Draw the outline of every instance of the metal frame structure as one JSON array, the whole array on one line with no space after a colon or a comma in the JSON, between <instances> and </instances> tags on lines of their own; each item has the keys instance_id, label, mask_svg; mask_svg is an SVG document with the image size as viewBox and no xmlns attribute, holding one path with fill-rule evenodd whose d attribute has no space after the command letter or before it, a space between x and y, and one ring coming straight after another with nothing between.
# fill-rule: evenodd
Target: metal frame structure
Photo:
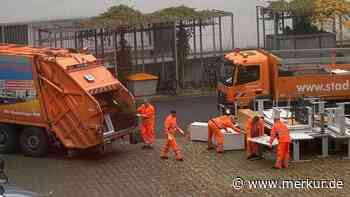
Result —
<instances>
[{"instance_id":1,"label":"metal frame structure","mask_svg":"<svg viewBox=\"0 0 350 197\"><path fill-rule=\"evenodd\" d=\"M166 65L170 63L174 65L172 68L175 72L175 78L178 88L180 77L183 81L185 77L185 70L184 65L179 65L179 56L177 48L177 44L176 32L179 30L180 24L184 24L185 28L192 32L192 37L190 40L190 53L187 57L188 60L194 60L199 61L202 71L208 59L218 57L235 48L234 33L234 17L233 13L215 10L205 18L191 17L181 18L174 20L154 22L145 21L138 24L133 24L121 26L115 25L98 25L90 27L85 27L79 24L66 26L62 25L54 27L45 28L37 27L38 37L35 41L36 45L57 48L73 48L77 50L84 48L98 57L102 59L113 68L116 75L119 68L117 54L120 49L120 43L122 38L121 34L124 34L124 38L127 38L131 53L133 68L129 68L132 72L139 71L145 72L145 65L156 64L161 64L160 74L162 79L166 79L171 78L171 73ZM168 39L171 50L165 51L163 42L157 52L155 49L155 41L164 39L165 36ZM223 31L229 29L229 38L224 41L224 35ZM230 40L231 44L229 48L224 48L224 43ZM211 50L204 45L211 43ZM159 32L158 37L155 37L155 31ZM179 73L179 67L181 67L183 72ZM211 35L212 39L205 39Z\"/></svg>"},{"instance_id":2,"label":"metal frame structure","mask_svg":"<svg viewBox=\"0 0 350 197\"><path fill-rule=\"evenodd\" d=\"M284 31L287 25L287 20L292 20L296 17L290 16L288 16L287 11L283 12L281 17L277 17L277 16L274 11L270 8L262 6L256 6L256 14L257 36L257 46L258 48L263 47L261 48L266 48L266 37L268 33L267 32L267 23L271 22L273 24L269 24L273 27L272 30L272 34L277 35L281 33L283 34L285 33ZM333 20L333 21L332 25L328 28L326 28L328 31L337 34L337 45L342 47L344 46L348 46L349 42L349 40L345 40L344 37L344 29L343 18L345 18L341 16L338 18ZM268 12L273 14L273 16L265 16ZM281 27L283 28L279 29L279 25L283 26Z\"/></svg>"}]
</instances>

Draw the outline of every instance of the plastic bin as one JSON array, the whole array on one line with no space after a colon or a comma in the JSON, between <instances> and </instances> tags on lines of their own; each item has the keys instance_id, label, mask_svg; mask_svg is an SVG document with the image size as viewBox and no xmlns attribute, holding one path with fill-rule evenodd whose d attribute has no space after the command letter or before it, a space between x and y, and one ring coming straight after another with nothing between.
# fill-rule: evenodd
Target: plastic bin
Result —
<instances>
[{"instance_id":1,"label":"plastic bin","mask_svg":"<svg viewBox=\"0 0 350 197\"><path fill-rule=\"evenodd\" d=\"M159 77L150 74L144 73L136 73L138 74L133 74L126 77L127 81L127 86L128 88L136 97L145 96L155 95L156 93L158 78Z\"/></svg>"}]
</instances>

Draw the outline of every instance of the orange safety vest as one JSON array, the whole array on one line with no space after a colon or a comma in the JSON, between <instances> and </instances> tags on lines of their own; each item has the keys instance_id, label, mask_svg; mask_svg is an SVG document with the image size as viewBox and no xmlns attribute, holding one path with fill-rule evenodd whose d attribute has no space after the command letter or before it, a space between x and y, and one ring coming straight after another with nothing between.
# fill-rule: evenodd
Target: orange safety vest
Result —
<instances>
[{"instance_id":1,"label":"orange safety vest","mask_svg":"<svg viewBox=\"0 0 350 197\"><path fill-rule=\"evenodd\" d=\"M279 143L290 143L291 141L291 139L288 127L282 122L280 120L276 122L275 122L271 130L270 145L274 140L276 137L278 139Z\"/></svg>"},{"instance_id":2,"label":"orange safety vest","mask_svg":"<svg viewBox=\"0 0 350 197\"><path fill-rule=\"evenodd\" d=\"M177 118L172 116L173 115L168 115L166 119L165 118L164 126L164 130L165 134L170 134L174 135L176 133L177 129L176 130L177 126Z\"/></svg>"},{"instance_id":3,"label":"orange safety vest","mask_svg":"<svg viewBox=\"0 0 350 197\"><path fill-rule=\"evenodd\" d=\"M142 105L137 109L138 113L139 113L145 116L146 117L142 117L142 123L145 124L150 123L154 123L155 119L155 111L154 107L150 104L147 106L143 104L144 105Z\"/></svg>"},{"instance_id":4,"label":"orange safety vest","mask_svg":"<svg viewBox=\"0 0 350 197\"><path fill-rule=\"evenodd\" d=\"M230 128L234 128L234 125L230 117L226 115L225 115L212 119L211 120L218 129L223 129L228 127Z\"/></svg>"},{"instance_id":5,"label":"orange safety vest","mask_svg":"<svg viewBox=\"0 0 350 197\"><path fill-rule=\"evenodd\" d=\"M253 118L250 118L248 121L246 128L246 130L247 134L246 132L248 138L255 138L253 137L263 136L264 134L264 122L260 117L258 122L257 125L254 125Z\"/></svg>"}]
</instances>

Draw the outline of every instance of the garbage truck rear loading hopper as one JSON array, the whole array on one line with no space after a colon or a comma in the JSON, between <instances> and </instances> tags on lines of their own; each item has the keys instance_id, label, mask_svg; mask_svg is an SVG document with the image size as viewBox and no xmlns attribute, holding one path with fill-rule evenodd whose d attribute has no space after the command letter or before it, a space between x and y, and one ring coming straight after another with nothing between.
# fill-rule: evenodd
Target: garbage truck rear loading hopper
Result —
<instances>
[{"instance_id":1,"label":"garbage truck rear loading hopper","mask_svg":"<svg viewBox=\"0 0 350 197\"><path fill-rule=\"evenodd\" d=\"M20 146L24 153L31 156L45 156L50 143L60 144L68 150L77 149L86 149L103 146L127 135L133 136L136 124L135 100L130 92L92 55L83 53L78 53L65 49L34 48L16 45L0 44L0 153L8 153Z\"/></svg>"}]
</instances>

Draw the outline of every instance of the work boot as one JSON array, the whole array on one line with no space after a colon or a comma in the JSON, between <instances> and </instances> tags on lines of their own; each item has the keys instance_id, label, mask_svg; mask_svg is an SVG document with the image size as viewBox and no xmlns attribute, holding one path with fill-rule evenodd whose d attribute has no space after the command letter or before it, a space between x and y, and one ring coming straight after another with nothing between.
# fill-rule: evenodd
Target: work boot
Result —
<instances>
[{"instance_id":1,"label":"work boot","mask_svg":"<svg viewBox=\"0 0 350 197\"><path fill-rule=\"evenodd\" d=\"M183 161L183 157L184 156L180 155L177 154L175 158L177 161Z\"/></svg>"},{"instance_id":2,"label":"work boot","mask_svg":"<svg viewBox=\"0 0 350 197\"><path fill-rule=\"evenodd\" d=\"M145 146L144 144L142 148L145 149L153 149L152 145L150 144L145 144Z\"/></svg>"},{"instance_id":3,"label":"work boot","mask_svg":"<svg viewBox=\"0 0 350 197\"><path fill-rule=\"evenodd\" d=\"M161 159L166 160L168 159L168 156L160 156Z\"/></svg>"},{"instance_id":4,"label":"work boot","mask_svg":"<svg viewBox=\"0 0 350 197\"><path fill-rule=\"evenodd\" d=\"M211 147L207 147L208 152L209 151L215 148Z\"/></svg>"},{"instance_id":5,"label":"work boot","mask_svg":"<svg viewBox=\"0 0 350 197\"><path fill-rule=\"evenodd\" d=\"M282 168L283 167L284 168L288 168L289 166L289 162L283 162Z\"/></svg>"},{"instance_id":6,"label":"work boot","mask_svg":"<svg viewBox=\"0 0 350 197\"><path fill-rule=\"evenodd\" d=\"M164 159L168 159L168 155L167 157L168 152L164 150L162 150L160 154L160 158Z\"/></svg>"},{"instance_id":7,"label":"work boot","mask_svg":"<svg viewBox=\"0 0 350 197\"><path fill-rule=\"evenodd\" d=\"M221 154L222 152L223 154L223 146L222 145L218 145L216 149L217 153Z\"/></svg>"},{"instance_id":8,"label":"work boot","mask_svg":"<svg viewBox=\"0 0 350 197\"><path fill-rule=\"evenodd\" d=\"M183 161L183 158L176 158L177 161Z\"/></svg>"},{"instance_id":9,"label":"work boot","mask_svg":"<svg viewBox=\"0 0 350 197\"><path fill-rule=\"evenodd\" d=\"M282 161L276 161L275 165L274 166L275 169L281 169L282 167Z\"/></svg>"},{"instance_id":10,"label":"work boot","mask_svg":"<svg viewBox=\"0 0 350 197\"><path fill-rule=\"evenodd\" d=\"M160 152L160 157L167 157L169 149L166 145L165 145Z\"/></svg>"},{"instance_id":11,"label":"work boot","mask_svg":"<svg viewBox=\"0 0 350 197\"><path fill-rule=\"evenodd\" d=\"M260 157L255 154L252 154L249 158L248 160L252 161L260 159Z\"/></svg>"},{"instance_id":12,"label":"work boot","mask_svg":"<svg viewBox=\"0 0 350 197\"><path fill-rule=\"evenodd\" d=\"M178 150L176 151L175 152L175 156L176 154L175 159L178 161L183 161L183 156L182 156L180 151Z\"/></svg>"},{"instance_id":13,"label":"work boot","mask_svg":"<svg viewBox=\"0 0 350 197\"><path fill-rule=\"evenodd\" d=\"M252 153L254 154L250 154L247 158L247 160L250 160L256 157L256 154Z\"/></svg>"}]
</instances>

